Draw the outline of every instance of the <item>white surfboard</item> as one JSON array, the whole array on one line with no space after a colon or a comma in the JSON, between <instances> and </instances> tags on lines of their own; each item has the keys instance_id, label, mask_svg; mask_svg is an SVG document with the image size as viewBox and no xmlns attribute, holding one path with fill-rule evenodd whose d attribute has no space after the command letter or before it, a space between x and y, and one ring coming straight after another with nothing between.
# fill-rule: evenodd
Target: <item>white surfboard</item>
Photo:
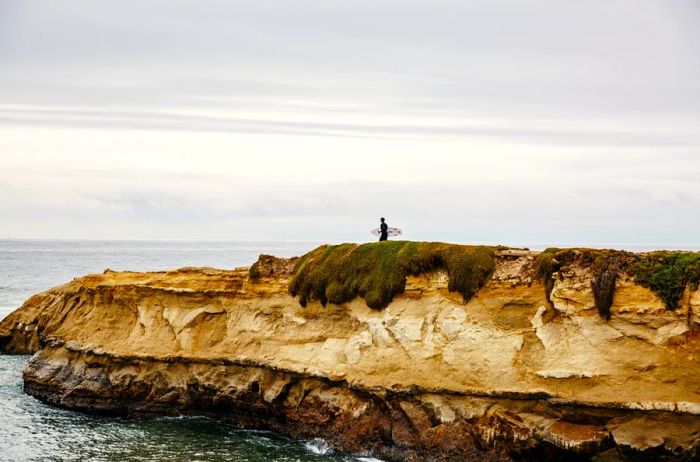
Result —
<instances>
[{"instance_id":1,"label":"white surfboard","mask_svg":"<svg viewBox=\"0 0 700 462\"><path fill-rule=\"evenodd\" d=\"M388 230L388 236L391 237L396 237L401 235L402 233L401 229L397 228L389 227ZM376 236L380 236L381 232L379 228L378 228L371 230L371 234L372 234Z\"/></svg>"}]
</instances>

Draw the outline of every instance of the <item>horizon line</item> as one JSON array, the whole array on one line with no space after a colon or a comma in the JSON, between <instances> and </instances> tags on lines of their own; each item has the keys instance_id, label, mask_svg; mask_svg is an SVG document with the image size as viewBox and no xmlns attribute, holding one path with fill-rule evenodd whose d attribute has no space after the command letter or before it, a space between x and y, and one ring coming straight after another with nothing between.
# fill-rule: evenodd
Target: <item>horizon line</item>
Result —
<instances>
[{"instance_id":1,"label":"horizon line","mask_svg":"<svg viewBox=\"0 0 700 462\"><path fill-rule=\"evenodd\" d=\"M29 237L25 238L9 237L0 237L0 241L50 241L77 242L81 241L104 242L110 241L115 242L205 242L232 243L236 242L247 243L315 243L320 245L338 243L365 243L376 242L373 240L364 241L334 240L282 239L247 239L239 238L235 239L225 238L129 238L81 237L76 238L54 237ZM613 249L617 247L637 247L654 248L654 250L683 250L688 247L694 250L700 250L700 243L657 243L610 242L606 243L584 242L574 243L538 242L510 244L477 242L454 242L435 240L414 240L418 242L442 242L467 245L497 246L502 245L513 248L544 248L560 246L571 248L583 247L590 248L602 248ZM414 241L411 239L392 239L398 241Z\"/></svg>"}]
</instances>

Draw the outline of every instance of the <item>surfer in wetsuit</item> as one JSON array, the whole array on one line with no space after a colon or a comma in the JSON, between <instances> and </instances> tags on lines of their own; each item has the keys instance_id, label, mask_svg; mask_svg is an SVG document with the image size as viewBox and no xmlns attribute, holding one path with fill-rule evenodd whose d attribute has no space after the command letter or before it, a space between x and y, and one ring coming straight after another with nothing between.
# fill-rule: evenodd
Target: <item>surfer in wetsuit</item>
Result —
<instances>
[{"instance_id":1,"label":"surfer in wetsuit","mask_svg":"<svg viewBox=\"0 0 700 462\"><path fill-rule=\"evenodd\" d=\"M380 226L380 236L379 241L386 241L388 238L388 226L385 222L385 218L384 217L380 218L381 223Z\"/></svg>"}]
</instances>

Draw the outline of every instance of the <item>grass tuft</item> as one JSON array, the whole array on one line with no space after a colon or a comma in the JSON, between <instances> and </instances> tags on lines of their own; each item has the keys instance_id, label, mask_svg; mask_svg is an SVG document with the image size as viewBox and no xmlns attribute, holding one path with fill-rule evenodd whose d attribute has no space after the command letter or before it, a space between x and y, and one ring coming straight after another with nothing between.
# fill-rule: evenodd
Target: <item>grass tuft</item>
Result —
<instances>
[{"instance_id":1,"label":"grass tuft","mask_svg":"<svg viewBox=\"0 0 700 462\"><path fill-rule=\"evenodd\" d=\"M618 275L618 268L608 260L604 260L594 272L594 276L591 282L594 297L595 305L600 316L609 321L611 315L610 308L612 306L616 282Z\"/></svg>"},{"instance_id":2,"label":"grass tuft","mask_svg":"<svg viewBox=\"0 0 700 462\"><path fill-rule=\"evenodd\" d=\"M678 307L678 303L687 285L696 290L700 281L700 253L673 251L660 251L644 255L632 268L632 273L637 283L650 289L656 293L665 301L667 309L674 310Z\"/></svg>"},{"instance_id":3,"label":"grass tuft","mask_svg":"<svg viewBox=\"0 0 700 462\"><path fill-rule=\"evenodd\" d=\"M573 249L546 248L543 252L539 254L535 264L536 266L535 273L537 278L545 283L545 292L547 301L551 304L550 296L555 284L555 278L559 276L559 271L565 266L572 261L574 257L574 253Z\"/></svg>"},{"instance_id":4,"label":"grass tuft","mask_svg":"<svg viewBox=\"0 0 700 462\"><path fill-rule=\"evenodd\" d=\"M340 304L350 301L358 296L363 297L370 308L379 309L386 307L396 295L404 291L407 276L421 274L439 269L445 269L449 277L448 290L462 293L465 303L489 280L495 267L494 252L492 248L480 246L466 246L431 242L385 241L379 243L330 245L322 246L301 257L295 264L293 277L288 289L293 296L298 296L300 304L305 307L310 300L318 300L324 307L327 303Z\"/></svg>"}]
</instances>

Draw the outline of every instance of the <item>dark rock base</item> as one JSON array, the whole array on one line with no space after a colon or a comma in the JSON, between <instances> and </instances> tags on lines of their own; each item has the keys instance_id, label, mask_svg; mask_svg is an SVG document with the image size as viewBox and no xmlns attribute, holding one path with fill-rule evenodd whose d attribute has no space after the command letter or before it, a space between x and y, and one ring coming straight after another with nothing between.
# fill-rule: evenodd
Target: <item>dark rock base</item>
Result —
<instances>
[{"instance_id":1,"label":"dark rock base","mask_svg":"<svg viewBox=\"0 0 700 462\"><path fill-rule=\"evenodd\" d=\"M700 418L691 415L554 405L546 399L508 399L499 397L452 395L419 390L406 391L368 390L353 387L344 382L233 362L183 361L178 358L152 359L110 356L99 352L71 351L62 345L43 349L32 359L24 373L25 392L47 403L76 410L134 417L161 415L205 415L240 428L265 429L295 438L323 438L333 447L344 452L371 455L391 461L562 461L593 460L598 462L651 460L680 461L699 460ZM650 439L648 434L658 427L675 433L673 438ZM629 435L638 424L635 420L643 419L646 435Z\"/></svg>"}]
</instances>

